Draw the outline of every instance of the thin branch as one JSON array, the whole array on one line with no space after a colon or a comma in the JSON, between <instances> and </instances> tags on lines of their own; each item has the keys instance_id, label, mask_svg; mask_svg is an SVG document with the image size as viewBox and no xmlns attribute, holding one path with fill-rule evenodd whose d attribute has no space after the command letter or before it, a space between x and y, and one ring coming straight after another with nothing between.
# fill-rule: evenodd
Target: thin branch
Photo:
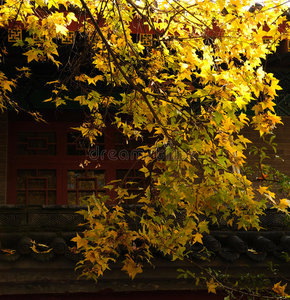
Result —
<instances>
[{"instance_id":1,"label":"thin branch","mask_svg":"<svg viewBox=\"0 0 290 300\"><path fill-rule=\"evenodd\" d=\"M96 30L104 44L108 52L111 56L113 60L116 67L117 67L124 78L133 88L141 94L146 104L159 125L162 126L163 129L166 136L169 137L169 135L164 127L162 123L151 104L150 103L147 97L147 94L136 84L134 82L125 72L120 65L116 56L104 35L101 30L91 11L84 0L80 0L83 6L87 12Z\"/></svg>"},{"instance_id":2,"label":"thin branch","mask_svg":"<svg viewBox=\"0 0 290 300\"><path fill-rule=\"evenodd\" d=\"M20 14L20 10L24 1L25 0L22 0L17 11L13 24L13 28L16 24L18 15Z\"/></svg>"}]
</instances>

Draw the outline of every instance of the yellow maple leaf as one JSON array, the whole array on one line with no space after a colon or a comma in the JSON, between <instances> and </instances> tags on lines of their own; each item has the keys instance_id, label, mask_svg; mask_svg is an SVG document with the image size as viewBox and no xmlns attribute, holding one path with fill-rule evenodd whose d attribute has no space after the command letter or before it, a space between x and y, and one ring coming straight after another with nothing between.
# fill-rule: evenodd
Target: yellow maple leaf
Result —
<instances>
[{"instance_id":1,"label":"yellow maple leaf","mask_svg":"<svg viewBox=\"0 0 290 300\"><path fill-rule=\"evenodd\" d=\"M209 233L208 224L210 222L203 220L205 221L199 222L198 227L200 232L204 232ZM200 233L201 237L198 238L201 239L202 239L202 237L202 236ZM202 242L202 240L201 240L201 244Z\"/></svg>"},{"instance_id":2,"label":"yellow maple leaf","mask_svg":"<svg viewBox=\"0 0 290 300\"><path fill-rule=\"evenodd\" d=\"M128 274L131 278L133 280L138 273L143 273L142 266L139 262L138 264L128 255L126 255L126 259L123 267L122 270L127 272Z\"/></svg>"},{"instance_id":3,"label":"yellow maple leaf","mask_svg":"<svg viewBox=\"0 0 290 300\"><path fill-rule=\"evenodd\" d=\"M208 293L212 293L216 294L216 289L219 285L217 282L216 283L212 277L211 280L208 282L206 282L208 290Z\"/></svg>"},{"instance_id":4,"label":"yellow maple leaf","mask_svg":"<svg viewBox=\"0 0 290 300\"><path fill-rule=\"evenodd\" d=\"M251 141L243 136L244 135L238 135L238 138L239 142L243 143L245 145L249 144L247 143L252 143L252 141Z\"/></svg>"},{"instance_id":5,"label":"yellow maple leaf","mask_svg":"<svg viewBox=\"0 0 290 300\"><path fill-rule=\"evenodd\" d=\"M71 240L77 243L77 249L79 249L83 247L84 248L86 248L88 243L88 241L80 236L81 235L77 234L78 235Z\"/></svg>"},{"instance_id":6,"label":"yellow maple leaf","mask_svg":"<svg viewBox=\"0 0 290 300\"><path fill-rule=\"evenodd\" d=\"M34 50L30 50L22 54L27 56L27 62L29 63L34 60L38 61L39 59L39 57L40 51Z\"/></svg>"},{"instance_id":7,"label":"yellow maple leaf","mask_svg":"<svg viewBox=\"0 0 290 300\"><path fill-rule=\"evenodd\" d=\"M68 31L68 30L65 26L57 24L55 24L56 28L56 33L60 33L66 36Z\"/></svg>"},{"instance_id":8,"label":"yellow maple leaf","mask_svg":"<svg viewBox=\"0 0 290 300\"><path fill-rule=\"evenodd\" d=\"M7 81L7 80L2 83L4 89L10 91L8 92L12 92L11 86L15 86L14 85L12 81Z\"/></svg>"},{"instance_id":9,"label":"yellow maple leaf","mask_svg":"<svg viewBox=\"0 0 290 300\"><path fill-rule=\"evenodd\" d=\"M199 242L199 243L203 244L202 239L203 235L198 232L193 236L193 243Z\"/></svg>"},{"instance_id":10,"label":"yellow maple leaf","mask_svg":"<svg viewBox=\"0 0 290 300\"><path fill-rule=\"evenodd\" d=\"M6 249L1 249L2 252L6 255L12 255L16 253L16 250Z\"/></svg>"},{"instance_id":11,"label":"yellow maple leaf","mask_svg":"<svg viewBox=\"0 0 290 300\"><path fill-rule=\"evenodd\" d=\"M280 295L286 297L284 296L288 296L289 295L285 293L285 289L287 285L287 282L286 284L282 286L279 284L281 284L281 280L280 282L276 283L272 289L275 292Z\"/></svg>"},{"instance_id":12,"label":"yellow maple leaf","mask_svg":"<svg viewBox=\"0 0 290 300\"><path fill-rule=\"evenodd\" d=\"M262 195L264 194L268 191L268 187L262 186L264 187L260 186L259 185L259 189L256 190Z\"/></svg>"},{"instance_id":13,"label":"yellow maple leaf","mask_svg":"<svg viewBox=\"0 0 290 300\"><path fill-rule=\"evenodd\" d=\"M284 198L280 200L278 207L280 210L287 210L285 209L289 208L290 204L290 201L288 199Z\"/></svg>"},{"instance_id":14,"label":"yellow maple leaf","mask_svg":"<svg viewBox=\"0 0 290 300\"><path fill-rule=\"evenodd\" d=\"M44 245L49 249L45 250L40 250L36 247L39 246L43 245L41 244L36 244L34 243L32 247L29 248L31 248L33 252L38 253L48 253L53 250L51 249L53 248L48 248L48 246Z\"/></svg>"},{"instance_id":15,"label":"yellow maple leaf","mask_svg":"<svg viewBox=\"0 0 290 300\"><path fill-rule=\"evenodd\" d=\"M247 125L249 120L249 119L245 113L241 113L239 117L240 122L241 122Z\"/></svg>"}]
</instances>

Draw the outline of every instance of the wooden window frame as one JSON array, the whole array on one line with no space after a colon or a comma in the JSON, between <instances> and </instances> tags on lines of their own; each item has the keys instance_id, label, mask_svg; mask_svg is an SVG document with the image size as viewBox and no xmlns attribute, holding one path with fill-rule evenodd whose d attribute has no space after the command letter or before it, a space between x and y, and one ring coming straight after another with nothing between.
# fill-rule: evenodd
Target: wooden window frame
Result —
<instances>
[{"instance_id":1,"label":"wooden window frame","mask_svg":"<svg viewBox=\"0 0 290 300\"><path fill-rule=\"evenodd\" d=\"M8 159L7 194L7 204L17 204L17 169L56 169L56 205L66 205L68 201L67 176L68 170L82 170L80 164L88 157L80 155L67 155L67 135L71 128L78 127L81 123L65 122L52 122L48 124L42 123L38 123L34 121L25 121L10 120L8 127ZM124 160L119 157L113 159L108 156L108 151L113 150L115 146L114 141L114 136L116 129L111 125L107 125L106 129L104 133L105 155L101 157L93 157L92 161L85 167L86 169L105 170L105 177L106 183L116 179L116 169L128 169L133 168L138 170L141 166L141 162L135 159L131 160ZM19 132L56 132L56 155L20 155L17 151L17 138ZM107 191L108 195L114 200L115 195L114 191Z\"/></svg>"}]
</instances>

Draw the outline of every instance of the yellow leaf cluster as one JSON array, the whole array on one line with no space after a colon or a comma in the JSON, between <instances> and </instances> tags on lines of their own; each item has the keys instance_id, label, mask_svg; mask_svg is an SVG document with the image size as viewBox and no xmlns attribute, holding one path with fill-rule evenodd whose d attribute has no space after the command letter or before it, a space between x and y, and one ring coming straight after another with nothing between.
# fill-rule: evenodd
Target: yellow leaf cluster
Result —
<instances>
[{"instance_id":1,"label":"yellow leaf cluster","mask_svg":"<svg viewBox=\"0 0 290 300\"><path fill-rule=\"evenodd\" d=\"M147 184L138 203L141 207L138 230L131 229L126 219L124 210L118 206L107 207L108 195L99 197L93 196L86 200L87 210L82 212L87 226L82 236L78 234L73 240L77 248L85 254L79 266L93 266L85 270L87 276L100 276L119 255L118 249L125 249L124 269L132 279L142 271L142 261L151 261L152 253L150 247L156 248L173 260L185 258L188 245L203 242L203 234L209 233L209 220L218 224L217 214L221 213L227 224L246 229L253 228L259 229L259 217L265 210L265 198L277 209L287 211L290 202L286 198L279 200L268 186L254 187L248 176L246 163L248 154L246 150L251 141L243 135L243 130L252 125L263 137L272 132L281 120L275 113L275 98L280 90L279 81L265 69L264 62L283 39L289 36L288 27L283 33L279 28L285 21L282 2L265 4L265 9L249 11L245 8L251 4L249 0L202 0L158 1L158 8L149 1L106 1L52 0L22 1L10 0L0 5L0 26L7 28L12 21L22 23L29 36L24 40L17 41L14 46L21 47L28 64L52 63L61 69L61 63L57 59L61 46L60 37L67 35L70 25L76 21L82 45L76 40L64 70L65 78L50 79L52 96L47 100L59 105L65 105L67 100L75 101L89 114L83 124L75 129L92 145L103 132L106 121L123 133L125 140L139 140L143 142L142 154L138 159ZM9 78L0 71L0 108L12 103L10 96L16 86L18 78ZM126 187L121 181L107 185L108 193L114 197L110 202L119 203L137 197L128 191L129 180ZM218 284L211 279L207 284L209 292L215 293ZM149 133L154 141L150 144L143 139L143 132ZM181 210L186 217L181 221L177 220L177 215ZM283 293L283 287L278 283L273 287ZM90 163L85 159L79 166L85 167ZM265 44L262 39L271 36L270 42ZM19 68L25 75L29 77L28 70ZM250 119L247 115L249 109L254 116ZM200 221L201 214L208 219ZM78 15L85 10L85 17ZM78 92L72 98L71 92ZM136 36L132 37L132 28ZM258 192L263 197L256 197ZM147 33L142 35L144 28Z\"/></svg>"},{"instance_id":2,"label":"yellow leaf cluster","mask_svg":"<svg viewBox=\"0 0 290 300\"><path fill-rule=\"evenodd\" d=\"M287 286L287 282L285 285L281 286L281 281L277 283L276 283L272 289L274 292L283 297L288 297L289 295L285 293L285 289Z\"/></svg>"}]
</instances>

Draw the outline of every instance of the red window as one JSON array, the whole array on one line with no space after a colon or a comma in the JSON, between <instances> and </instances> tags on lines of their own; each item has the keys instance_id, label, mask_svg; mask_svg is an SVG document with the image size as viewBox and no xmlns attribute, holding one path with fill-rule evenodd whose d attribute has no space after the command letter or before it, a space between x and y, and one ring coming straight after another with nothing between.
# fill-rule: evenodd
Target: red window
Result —
<instances>
[{"instance_id":1,"label":"red window","mask_svg":"<svg viewBox=\"0 0 290 300\"><path fill-rule=\"evenodd\" d=\"M67 178L68 204L73 204L77 203L78 199L95 194L104 194L105 192L104 187L106 183L105 176L105 170L95 170L85 169L79 170L67 170Z\"/></svg>"},{"instance_id":2,"label":"red window","mask_svg":"<svg viewBox=\"0 0 290 300\"><path fill-rule=\"evenodd\" d=\"M17 204L56 204L56 169L22 169L18 168L17 171L17 195L16 193Z\"/></svg>"},{"instance_id":3,"label":"red window","mask_svg":"<svg viewBox=\"0 0 290 300\"><path fill-rule=\"evenodd\" d=\"M139 145L135 142L129 143L118 133L114 127L109 126L93 147L76 131L70 129L80 125L66 122L52 122L48 124L24 121L10 120L9 125L9 139L8 198L8 203L32 205L79 204L81 198L94 194L105 194L104 185L112 180L121 179L132 193L140 193L145 186L144 180L138 170L141 166L136 153L131 154L134 147ZM135 178L137 183L130 186L127 182L133 182Z\"/></svg>"}]
</instances>

